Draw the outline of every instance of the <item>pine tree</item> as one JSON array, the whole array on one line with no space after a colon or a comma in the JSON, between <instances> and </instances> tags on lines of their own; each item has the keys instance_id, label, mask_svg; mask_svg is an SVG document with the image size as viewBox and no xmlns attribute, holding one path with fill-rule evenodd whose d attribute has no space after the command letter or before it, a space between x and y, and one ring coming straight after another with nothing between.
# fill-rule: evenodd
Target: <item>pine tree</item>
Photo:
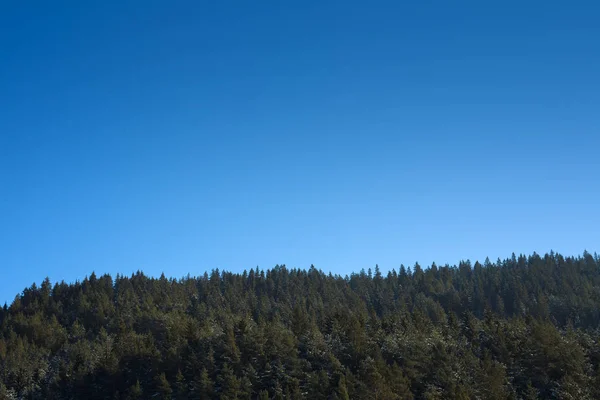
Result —
<instances>
[{"instance_id":1,"label":"pine tree","mask_svg":"<svg viewBox=\"0 0 600 400\"><path fill-rule=\"evenodd\" d=\"M223 366L222 370L217 379L218 386L219 398L223 400L235 400L239 397L240 393L240 383L239 379L235 376L232 370L226 362Z\"/></svg>"},{"instance_id":2,"label":"pine tree","mask_svg":"<svg viewBox=\"0 0 600 400\"><path fill-rule=\"evenodd\" d=\"M179 371L178 369L177 374L175 380L175 388L174 392L175 396L174 396L176 400L180 400L187 399L188 397L188 390L185 381L185 379L180 369Z\"/></svg>"},{"instance_id":3,"label":"pine tree","mask_svg":"<svg viewBox=\"0 0 600 400\"><path fill-rule=\"evenodd\" d=\"M538 400L539 398L539 392L531 383L531 381L529 381L524 392L523 397L524 400Z\"/></svg>"},{"instance_id":4,"label":"pine tree","mask_svg":"<svg viewBox=\"0 0 600 400\"><path fill-rule=\"evenodd\" d=\"M346 380L344 375L342 375L338 380L338 382L336 390L334 394L334 398L338 400L348 400L350 399L346 385Z\"/></svg>"},{"instance_id":5,"label":"pine tree","mask_svg":"<svg viewBox=\"0 0 600 400\"><path fill-rule=\"evenodd\" d=\"M395 362L390 369L390 372L388 380L388 385L391 391L395 394L397 399L404 400L413 400L413 395L410 389L410 382L398 365Z\"/></svg>"},{"instance_id":6,"label":"pine tree","mask_svg":"<svg viewBox=\"0 0 600 400\"><path fill-rule=\"evenodd\" d=\"M203 400L212 398L214 392L213 383L209 376L208 372L206 368L202 368L200 372L194 379L192 383L192 392L196 394L199 398Z\"/></svg>"},{"instance_id":7,"label":"pine tree","mask_svg":"<svg viewBox=\"0 0 600 400\"><path fill-rule=\"evenodd\" d=\"M137 380L135 384L130 387L127 398L130 400L135 400L142 399L143 395L143 392L139 380Z\"/></svg>"},{"instance_id":8,"label":"pine tree","mask_svg":"<svg viewBox=\"0 0 600 400\"><path fill-rule=\"evenodd\" d=\"M156 376L155 380L156 392L160 399L166 400L170 400L173 392L171 387L166 377L164 372Z\"/></svg>"},{"instance_id":9,"label":"pine tree","mask_svg":"<svg viewBox=\"0 0 600 400\"><path fill-rule=\"evenodd\" d=\"M258 400L269 400L269 394L267 390L263 390L259 392Z\"/></svg>"},{"instance_id":10,"label":"pine tree","mask_svg":"<svg viewBox=\"0 0 600 400\"><path fill-rule=\"evenodd\" d=\"M476 398L511 400L546 398L577 399L600 398L600 310L600 298L594 288L600 287L600 273L597 256L567 257L554 253L480 263L461 262L458 266L415 267L414 273L401 266L398 276L393 270L384 277L376 266L371 277L365 272L341 278L313 268L305 271L282 266L245 275L219 271L197 278L151 278L140 272L127 276L91 275L82 282L33 285L0 310L0 398L60 399L64 398L115 399L171 398L176 399L247 399L254 398L315 399L466 399Z\"/></svg>"}]
</instances>

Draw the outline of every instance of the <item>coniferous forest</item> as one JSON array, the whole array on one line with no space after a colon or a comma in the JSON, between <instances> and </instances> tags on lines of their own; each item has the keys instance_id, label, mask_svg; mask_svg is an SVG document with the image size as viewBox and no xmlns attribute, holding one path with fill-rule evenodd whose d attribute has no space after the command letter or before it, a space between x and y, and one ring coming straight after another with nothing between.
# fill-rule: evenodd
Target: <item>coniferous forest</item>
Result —
<instances>
[{"instance_id":1,"label":"coniferous forest","mask_svg":"<svg viewBox=\"0 0 600 400\"><path fill-rule=\"evenodd\" d=\"M139 272L131 276L91 276L74 284L43 282L25 289L11 304L0 308L0 399L492 399L600 399L600 257L585 252L581 257L568 257L556 254L522 256L482 263L463 262L456 266L401 267L383 275L378 267L345 277L335 276L313 268L302 270L277 266L270 270L253 269L241 274L217 271L183 279L151 278Z\"/></svg>"}]
</instances>

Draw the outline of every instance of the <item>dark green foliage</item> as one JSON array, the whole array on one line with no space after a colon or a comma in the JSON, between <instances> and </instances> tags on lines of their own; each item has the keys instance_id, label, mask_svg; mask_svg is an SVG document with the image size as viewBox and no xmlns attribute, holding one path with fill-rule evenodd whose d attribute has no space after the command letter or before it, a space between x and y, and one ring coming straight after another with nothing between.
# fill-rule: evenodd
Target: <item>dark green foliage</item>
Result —
<instances>
[{"instance_id":1,"label":"dark green foliage","mask_svg":"<svg viewBox=\"0 0 600 400\"><path fill-rule=\"evenodd\" d=\"M336 389L332 397L337 400L349 400L349 396L345 378L342 374L338 380L338 384Z\"/></svg>"},{"instance_id":2,"label":"dark green foliage","mask_svg":"<svg viewBox=\"0 0 600 400\"><path fill-rule=\"evenodd\" d=\"M141 399L143 394L139 380L137 380L135 384L131 386L131 387L128 392L128 396L127 399L134 400Z\"/></svg>"},{"instance_id":3,"label":"dark green foliage","mask_svg":"<svg viewBox=\"0 0 600 400\"><path fill-rule=\"evenodd\" d=\"M263 390L259 392L258 399L260 400L269 400L269 394L267 390Z\"/></svg>"},{"instance_id":4,"label":"dark green foliage","mask_svg":"<svg viewBox=\"0 0 600 400\"><path fill-rule=\"evenodd\" d=\"M185 379L183 375L179 369L175 378L174 396L175 400L182 400L187 398L188 390L185 383Z\"/></svg>"},{"instance_id":5,"label":"dark green foliage","mask_svg":"<svg viewBox=\"0 0 600 400\"><path fill-rule=\"evenodd\" d=\"M155 378L155 384L156 394L155 396L163 400L171 400L172 390L171 386L167 380L164 372L163 372Z\"/></svg>"},{"instance_id":6,"label":"dark green foliage","mask_svg":"<svg viewBox=\"0 0 600 400\"><path fill-rule=\"evenodd\" d=\"M278 266L268 271L254 269L239 275L216 270L197 278L174 279L146 277L141 271L129 277L91 276L82 282L51 284L48 279L27 289L8 306L0 308L0 399L265 399L401 399L600 399L600 265L598 256L566 257L552 253L546 255L514 256L503 261L478 263L462 262L457 266L403 267L383 274L379 267L343 278L324 273L313 267L306 271Z\"/></svg>"}]
</instances>

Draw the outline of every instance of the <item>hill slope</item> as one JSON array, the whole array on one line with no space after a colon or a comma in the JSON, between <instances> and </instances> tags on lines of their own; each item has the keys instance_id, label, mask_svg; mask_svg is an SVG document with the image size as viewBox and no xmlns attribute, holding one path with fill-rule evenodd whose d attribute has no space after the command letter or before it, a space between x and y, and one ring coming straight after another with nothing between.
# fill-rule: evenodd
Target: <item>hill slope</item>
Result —
<instances>
[{"instance_id":1,"label":"hill slope","mask_svg":"<svg viewBox=\"0 0 600 400\"><path fill-rule=\"evenodd\" d=\"M44 282L25 290L10 306L0 310L0 398L40 399L134 399L138 398L207 399L349 399L573 399L600 398L600 259L585 252L582 257L565 257L553 253L542 256L536 254L472 265L466 262L454 267L404 268L382 276L378 269L345 277L327 275L315 269L299 270L279 266L269 271L253 270L240 274L215 271L198 278L176 279L146 277L140 272L130 277L92 276L74 284Z\"/></svg>"}]
</instances>

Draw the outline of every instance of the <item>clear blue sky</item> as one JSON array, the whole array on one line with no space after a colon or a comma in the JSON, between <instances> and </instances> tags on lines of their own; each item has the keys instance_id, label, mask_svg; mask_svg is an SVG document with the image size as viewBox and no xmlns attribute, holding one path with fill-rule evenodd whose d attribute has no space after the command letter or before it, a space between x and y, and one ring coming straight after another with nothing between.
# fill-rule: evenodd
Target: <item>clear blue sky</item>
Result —
<instances>
[{"instance_id":1,"label":"clear blue sky","mask_svg":"<svg viewBox=\"0 0 600 400\"><path fill-rule=\"evenodd\" d=\"M600 251L600 6L597 2L535 1L469 2L427 1L385 2L349 1L144 1L2 2L0 14L0 300L10 300L25 287L48 276L54 281L80 279L92 272L129 273L140 268L150 275L197 275L216 267L233 271L260 266L316 267L343 274L380 264L383 271L404 264L447 263L553 250L568 254Z\"/></svg>"}]
</instances>

